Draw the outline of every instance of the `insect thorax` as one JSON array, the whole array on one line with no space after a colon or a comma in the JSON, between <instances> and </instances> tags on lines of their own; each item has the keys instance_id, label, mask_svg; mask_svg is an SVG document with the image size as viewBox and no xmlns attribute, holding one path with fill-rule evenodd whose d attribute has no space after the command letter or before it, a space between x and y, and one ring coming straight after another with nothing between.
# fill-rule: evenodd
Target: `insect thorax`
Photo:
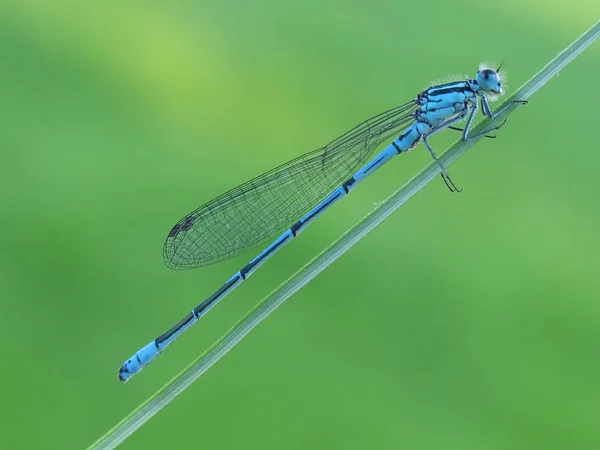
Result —
<instances>
[{"instance_id":1,"label":"insect thorax","mask_svg":"<svg viewBox=\"0 0 600 450\"><path fill-rule=\"evenodd\" d=\"M414 114L415 121L429 123L433 127L439 126L444 120L468 110L469 106L476 103L480 88L475 80L465 80L431 87L420 93L414 101L418 106Z\"/></svg>"}]
</instances>

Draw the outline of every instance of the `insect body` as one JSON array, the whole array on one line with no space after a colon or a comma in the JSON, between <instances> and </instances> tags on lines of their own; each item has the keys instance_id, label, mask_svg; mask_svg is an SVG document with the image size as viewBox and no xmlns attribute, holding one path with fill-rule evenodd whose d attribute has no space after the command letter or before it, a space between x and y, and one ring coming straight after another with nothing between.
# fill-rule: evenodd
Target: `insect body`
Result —
<instances>
[{"instance_id":1,"label":"insect body","mask_svg":"<svg viewBox=\"0 0 600 450\"><path fill-rule=\"evenodd\" d=\"M370 174L394 156L414 148L422 141L439 166L442 177L451 191L458 191L447 172L430 145L429 138L434 134L447 128L462 131L462 140L475 139L500 128L504 123L474 135L468 134L475 114L480 107L484 115L490 118L494 116L489 106L488 97L503 95L503 88L499 70L484 68L477 72L476 78L430 87L421 93L412 101L371 118L319 149L305 154L247 182L223 194L187 215L174 226L167 237L163 252L166 265L173 269L187 269L212 264L239 254L268 237L283 232L266 249L233 276L222 286L169 330L145 346L121 366L118 376L121 381L126 381L138 372L187 329L255 271L263 263L300 233L304 228L332 205L345 196ZM380 144L396 137L385 149L365 165L366 160ZM467 119L464 129L453 127L455 123ZM521 100L510 103L526 103Z\"/></svg>"}]
</instances>

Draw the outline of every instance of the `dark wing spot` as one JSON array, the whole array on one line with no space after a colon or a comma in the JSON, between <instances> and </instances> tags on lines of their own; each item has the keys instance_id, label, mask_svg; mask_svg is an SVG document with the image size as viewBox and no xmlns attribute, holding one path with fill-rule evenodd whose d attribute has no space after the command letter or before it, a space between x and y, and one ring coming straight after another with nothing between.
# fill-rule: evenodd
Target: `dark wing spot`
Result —
<instances>
[{"instance_id":1,"label":"dark wing spot","mask_svg":"<svg viewBox=\"0 0 600 450\"><path fill-rule=\"evenodd\" d=\"M183 231L187 231L188 230L193 226L195 219L193 216L189 216L187 217L186 217L184 222L181 226L181 230Z\"/></svg>"},{"instance_id":2,"label":"dark wing spot","mask_svg":"<svg viewBox=\"0 0 600 450\"><path fill-rule=\"evenodd\" d=\"M178 224L173 227L168 236L169 237L174 237L178 235L178 234L181 230L181 226Z\"/></svg>"},{"instance_id":3,"label":"dark wing spot","mask_svg":"<svg viewBox=\"0 0 600 450\"><path fill-rule=\"evenodd\" d=\"M181 231L187 231L192 228L193 225L195 221L195 217L191 216L189 216L184 219L183 223L177 224L174 226L169 234L169 237L174 237L178 235Z\"/></svg>"}]
</instances>

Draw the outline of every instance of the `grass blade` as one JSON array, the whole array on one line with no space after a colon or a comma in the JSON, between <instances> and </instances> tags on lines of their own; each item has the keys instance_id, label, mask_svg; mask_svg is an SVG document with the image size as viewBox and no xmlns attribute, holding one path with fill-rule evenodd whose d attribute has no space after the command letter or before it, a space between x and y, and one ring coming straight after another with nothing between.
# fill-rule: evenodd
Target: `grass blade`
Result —
<instances>
[{"instance_id":1,"label":"grass blade","mask_svg":"<svg viewBox=\"0 0 600 450\"><path fill-rule=\"evenodd\" d=\"M439 176L439 167L433 162L424 169L343 235L267 296L196 360L88 448L101 449L115 448L176 397L185 390L288 298L309 282L430 182ZM504 104L514 99L527 100L568 64L588 47L600 34L600 20L564 50L528 81L521 86ZM449 166L467 151L476 141L458 141L443 154L440 159L445 166ZM500 123L505 117L516 109L519 105L513 105L492 120L482 120L473 130L473 134L480 132L486 128Z\"/></svg>"}]
</instances>

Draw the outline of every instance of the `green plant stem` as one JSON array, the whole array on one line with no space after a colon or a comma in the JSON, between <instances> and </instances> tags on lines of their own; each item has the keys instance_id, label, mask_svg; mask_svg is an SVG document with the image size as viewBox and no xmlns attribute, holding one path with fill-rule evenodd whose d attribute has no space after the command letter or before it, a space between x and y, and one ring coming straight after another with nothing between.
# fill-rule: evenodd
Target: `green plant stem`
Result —
<instances>
[{"instance_id":1,"label":"green plant stem","mask_svg":"<svg viewBox=\"0 0 600 450\"><path fill-rule=\"evenodd\" d=\"M90 448L101 449L115 448L182 392L211 367L289 297L309 282L430 182L439 176L439 167L432 162L406 184L395 192L381 204L338 239L267 296L250 311L234 326L197 359L103 436L90 446ZM586 49L600 34L600 20L557 56L504 102L505 105L513 99L527 100L576 57ZM449 166L467 151L477 140L464 142L459 140L439 158L445 166ZM472 130L475 134L498 124L519 106L514 103L500 115L491 120L483 120Z\"/></svg>"}]
</instances>

